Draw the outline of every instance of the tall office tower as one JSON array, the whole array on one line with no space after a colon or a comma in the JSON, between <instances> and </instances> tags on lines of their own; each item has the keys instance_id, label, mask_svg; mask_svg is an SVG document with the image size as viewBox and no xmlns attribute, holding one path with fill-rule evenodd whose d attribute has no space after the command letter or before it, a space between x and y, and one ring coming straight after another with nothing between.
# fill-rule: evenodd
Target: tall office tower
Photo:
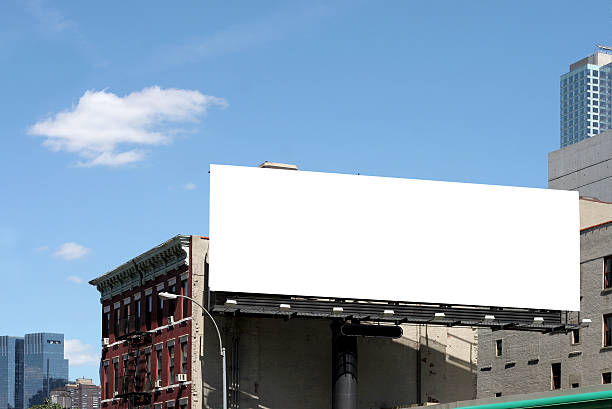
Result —
<instances>
[{"instance_id":1,"label":"tall office tower","mask_svg":"<svg viewBox=\"0 0 612 409\"><path fill-rule=\"evenodd\" d=\"M564 147L591 137L601 132L612 128L611 110L612 96L611 92L612 68L612 55L607 47L600 46L600 50L585 58L570 65L570 71L560 77L560 147Z\"/></svg>"},{"instance_id":2,"label":"tall office tower","mask_svg":"<svg viewBox=\"0 0 612 409\"><path fill-rule=\"evenodd\" d=\"M54 389L65 386L68 381L68 360L64 358L64 334L44 333L25 334L24 345L24 407L28 408L36 404L42 404L49 395L49 392Z\"/></svg>"},{"instance_id":3,"label":"tall office tower","mask_svg":"<svg viewBox=\"0 0 612 409\"><path fill-rule=\"evenodd\" d=\"M0 336L0 409L23 409L23 346L24 342L23 338L6 336Z\"/></svg>"}]
</instances>

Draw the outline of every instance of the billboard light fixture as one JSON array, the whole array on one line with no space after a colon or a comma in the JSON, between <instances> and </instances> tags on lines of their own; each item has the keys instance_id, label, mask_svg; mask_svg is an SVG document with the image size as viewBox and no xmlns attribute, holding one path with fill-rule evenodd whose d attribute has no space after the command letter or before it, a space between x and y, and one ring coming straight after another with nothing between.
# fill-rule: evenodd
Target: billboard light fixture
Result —
<instances>
[{"instance_id":1,"label":"billboard light fixture","mask_svg":"<svg viewBox=\"0 0 612 409\"><path fill-rule=\"evenodd\" d=\"M383 312L384 315L394 315L394 310L389 309L385 309Z\"/></svg>"},{"instance_id":2,"label":"billboard light fixture","mask_svg":"<svg viewBox=\"0 0 612 409\"><path fill-rule=\"evenodd\" d=\"M225 301L225 305L237 305L237 301L232 299L228 299Z\"/></svg>"},{"instance_id":3,"label":"billboard light fixture","mask_svg":"<svg viewBox=\"0 0 612 409\"><path fill-rule=\"evenodd\" d=\"M487 320L495 320L495 316L493 315L485 315L484 319Z\"/></svg>"},{"instance_id":4,"label":"billboard light fixture","mask_svg":"<svg viewBox=\"0 0 612 409\"><path fill-rule=\"evenodd\" d=\"M542 317L535 317L534 316L533 321L536 322L540 323L544 321L544 318Z\"/></svg>"},{"instance_id":5,"label":"billboard light fixture","mask_svg":"<svg viewBox=\"0 0 612 409\"><path fill-rule=\"evenodd\" d=\"M443 312L436 312L434 315L435 318L445 318L445 313Z\"/></svg>"},{"instance_id":6,"label":"billboard light fixture","mask_svg":"<svg viewBox=\"0 0 612 409\"><path fill-rule=\"evenodd\" d=\"M333 310L331 310L335 313L339 313L343 312L343 308L341 307L333 307Z\"/></svg>"},{"instance_id":7,"label":"billboard light fixture","mask_svg":"<svg viewBox=\"0 0 612 409\"><path fill-rule=\"evenodd\" d=\"M287 310L291 308L290 304L280 304L279 308L280 306L280 310L281 309Z\"/></svg>"}]
</instances>

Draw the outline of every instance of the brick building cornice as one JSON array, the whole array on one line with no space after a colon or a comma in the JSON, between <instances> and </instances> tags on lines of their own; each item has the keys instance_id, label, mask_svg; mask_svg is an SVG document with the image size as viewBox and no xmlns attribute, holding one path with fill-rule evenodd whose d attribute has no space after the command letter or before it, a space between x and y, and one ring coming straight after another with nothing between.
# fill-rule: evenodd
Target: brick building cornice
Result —
<instances>
[{"instance_id":1,"label":"brick building cornice","mask_svg":"<svg viewBox=\"0 0 612 409\"><path fill-rule=\"evenodd\" d=\"M97 278L90 280L89 284L96 286L101 295L102 300L108 299L129 289L142 285L146 282L154 279L158 276L170 270L189 264L190 236L186 235L178 235L155 247Z\"/></svg>"}]
</instances>

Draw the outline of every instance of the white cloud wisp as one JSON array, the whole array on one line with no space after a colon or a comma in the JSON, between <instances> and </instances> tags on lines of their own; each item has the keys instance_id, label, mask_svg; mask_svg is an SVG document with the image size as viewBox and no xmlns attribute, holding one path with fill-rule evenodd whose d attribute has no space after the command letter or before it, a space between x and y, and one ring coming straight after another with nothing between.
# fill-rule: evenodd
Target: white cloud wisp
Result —
<instances>
[{"instance_id":1,"label":"white cloud wisp","mask_svg":"<svg viewBox=\"0 0 612 409\"><path fill-rule=\"evenodd\" d=\"M68 242L61 245L53 254L54 256L62 258L66 260L72 260L84 257L85 256L90 253L91 250L77 243L73 242Z\"/></svg>"},{"instance_id":2,"label":"white cloud wisp","mask_svg":"<svg viewBox=\"0 0 612 409\"><path fill-rule=\"evenodd\" d=\"M85 344L77 339L65 340L64 350L65 356L69 361L69 366L92 365L98 364L100 359L93 346L89 344Z\"/></svg>"},{"instance_id":3,"label":"white cloud wisp","mask_svg":"<svg viewBox=\"0 0 612 409\"><path fill-rule=\"evenodd\" d=\"M146 157L143 147L170 143L179 130L170 126L171 123L197 122L211 105L228 106L223 98L205 95L198 91L177 89L163 89L157 86L153 86L122 97L107 91L86 91L75 106L71 109L60 112L45 120L38 122L28 129L28 134L45 137L44 145L53 151L64 151L76 154L84 160L78 163L82 166L119 166L141 161Z\"/></svg>"},{"instance_id":4,"label":"white cloud wisp","mask_svg":"<svg viewBox=\"0 0 612 409\"><path fill-rule=\"evenodd\" d=\"M66 278L66 280L76 284L80 284L83 282L82 278L79 277L74 275L71 275Z\"/></svg>"}]
</instances>

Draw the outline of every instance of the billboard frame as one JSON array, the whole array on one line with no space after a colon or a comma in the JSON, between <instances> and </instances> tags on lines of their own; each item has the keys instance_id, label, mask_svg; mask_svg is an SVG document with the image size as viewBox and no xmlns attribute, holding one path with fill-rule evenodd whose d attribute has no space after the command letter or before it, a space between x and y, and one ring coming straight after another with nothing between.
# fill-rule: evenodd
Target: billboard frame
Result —
<instances>
[{"instance_id":1,"label":"billboard frame","mask_svg":"<svg viewBox=\"0 0 612 409\"><path fill-rule=\"evenodd\" d=\"M212 313L224 316L241 316L257 318L302 319L318 319L360 322L373 322L400 325L405 324L416 324L455 327L471 327L488 328L495 330L533 331L543 333L563 333L589 326L584 323L569 323L567 311L470 305L459 305L390 301L355 299L325 298L218 291L209 291L208 308Z\"/></svg>"}]
</instances>

